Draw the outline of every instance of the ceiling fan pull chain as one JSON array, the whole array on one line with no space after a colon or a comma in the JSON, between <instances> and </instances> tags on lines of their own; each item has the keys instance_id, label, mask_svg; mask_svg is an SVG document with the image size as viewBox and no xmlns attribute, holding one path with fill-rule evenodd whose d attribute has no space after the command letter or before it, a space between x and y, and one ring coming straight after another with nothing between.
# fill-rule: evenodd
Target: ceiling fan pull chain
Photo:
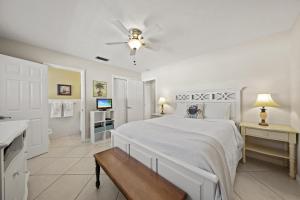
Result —
<instances>
[{"instance_id":1,"label":"ceiling fan pull chain","mask_svg":"<svg viewBox=\"0 0 300 200\"><path fill-rule=\"evenodd\" d=\"M131 57L133 57L133 65L136 66L136 54L135 54Z\"/></svg>"}]
</instances>

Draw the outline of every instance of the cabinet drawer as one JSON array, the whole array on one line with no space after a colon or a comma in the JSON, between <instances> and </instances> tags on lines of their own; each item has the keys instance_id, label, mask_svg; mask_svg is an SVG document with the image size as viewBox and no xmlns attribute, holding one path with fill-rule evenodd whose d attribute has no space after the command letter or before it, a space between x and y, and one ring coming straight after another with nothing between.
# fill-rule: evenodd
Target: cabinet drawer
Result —
<instances>
[{"instance_id":1,"label":"cabinet drawer","mask_svg":"<svg viewBox=\"0 0 300 200\"><path fill-rule=\"evenodd\" d=\"M246 135L253 136L253 137L257 137L266 139L275 140L287 142L289 141L289 137L287 133L276 132L270 131L262 130L247 128L246 131Z\"/></svg>"}]
</instances>

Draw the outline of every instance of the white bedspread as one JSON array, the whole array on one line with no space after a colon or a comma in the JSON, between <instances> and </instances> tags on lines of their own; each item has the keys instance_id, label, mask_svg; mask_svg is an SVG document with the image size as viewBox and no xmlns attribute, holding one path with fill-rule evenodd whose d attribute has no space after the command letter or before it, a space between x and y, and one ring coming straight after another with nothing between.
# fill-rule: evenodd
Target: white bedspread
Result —
<instances>
[{"instance_id":1,"label":"white bedspread","mask_svg":"<svg viewBox=\"0 0 300 200\"><path fill-rule=\"evenodd\" d=\"M230 200L232 196L233 185L235 177L237 164L241 157L241 151L243 144L241 136L233 121L227 120L205 120L184 118L173 115L142 121L138 121L125 124L116 129L117 132L137 141L167 155L181 160L217 175L219 179L219 187L216 193L216 199Z\"/></svg>"}]
</instances>

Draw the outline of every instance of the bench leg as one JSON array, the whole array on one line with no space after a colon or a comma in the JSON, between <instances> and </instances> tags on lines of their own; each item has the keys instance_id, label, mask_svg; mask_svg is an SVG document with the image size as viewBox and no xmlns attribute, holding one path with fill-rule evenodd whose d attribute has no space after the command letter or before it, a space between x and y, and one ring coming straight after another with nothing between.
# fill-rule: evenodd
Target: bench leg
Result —
<instances>
[{"instance_id":1,"label":"bench leg","mask_svg":"<svg viewBox=\"0 0 300 200\"><path fill-rule=\"evenodd\" d=\"M96 173L96 188L99 189L100 185L100 167L98 163L97 162L96 160L96 169L95 167Z\"/></svg>"}]
</instances>

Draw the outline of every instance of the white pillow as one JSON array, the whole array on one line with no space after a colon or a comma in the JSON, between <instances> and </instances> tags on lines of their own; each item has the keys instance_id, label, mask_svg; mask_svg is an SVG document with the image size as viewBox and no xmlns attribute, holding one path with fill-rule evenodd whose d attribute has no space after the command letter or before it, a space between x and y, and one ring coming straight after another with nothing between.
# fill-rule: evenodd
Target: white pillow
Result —
<instances>
[{"instance_id":1,"label":"white pillow","mask_svg":"<svg viewBox=\"0 0 300 200\"><path fill-rule=\"evenodd\" d=\"M205 103L204 108L204 118L211 119L225 119L230 120L230 108L231 104L229 103Z\"/></svg>"},{"instance_id":2,"label":"white pillow","mask_svg":"<svg viewBox=\"0 0 300 200\"><path fill-rule=\"evenodd\" d=\"M185 103L177 103L176 106L175 115L182 116L183 118L186 114L187 104Z\"/></svg>"}]
</instances>

